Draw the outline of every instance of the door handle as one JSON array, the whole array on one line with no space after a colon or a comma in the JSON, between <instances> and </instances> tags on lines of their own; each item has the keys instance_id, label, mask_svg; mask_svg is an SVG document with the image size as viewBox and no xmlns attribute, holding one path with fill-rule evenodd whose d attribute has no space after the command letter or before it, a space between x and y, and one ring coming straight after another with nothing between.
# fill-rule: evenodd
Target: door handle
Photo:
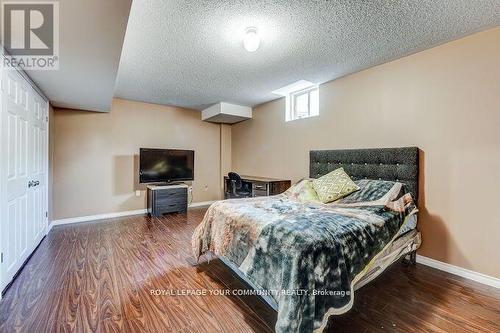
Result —
<instances>
[{"instance_id":1,"label":"door handle","mask_svg":"<svg viewBox=\"0 0 500 333\"><path fill-rule=\"evenodd\" d=\"M40 181L29 181L28 184L28 188L34 187L39 185L40 183Z\"/></svg>"}]
</instances>

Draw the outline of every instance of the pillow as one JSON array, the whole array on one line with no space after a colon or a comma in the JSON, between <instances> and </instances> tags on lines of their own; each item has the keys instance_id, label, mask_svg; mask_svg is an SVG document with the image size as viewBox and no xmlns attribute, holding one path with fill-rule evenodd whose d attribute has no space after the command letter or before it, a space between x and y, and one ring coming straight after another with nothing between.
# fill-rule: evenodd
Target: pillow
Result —
<instances>
[{"instance_id":1,"label":"pillow","mask_svg":"<svg viewBox=\"0 0 500 333\"><path fill-rule=\"evenodd\" d=\"M348 204L360 202L364 202L373 201L377 200L381 198L394 186L395 182L391 181L377 180L363 179L354 181L354 182L360 189L360 190L346 196L338 201L337 203Z\"/></svg>"},{"instance_id":2,"label":"pillow","mask_svg":"<svg viewBox=\"0 0 500 333\"><path fill-rule=\"evenodd\" d=\"M312 186L312 181L309 179L303 179L288 189L285 193L287 196L292 197L303 203L321 203L316 192Z\"/></svg>"},{"instance_id":3,"label":"pillow","mask_svg":"<svg viewBox=\"0 0 500 333\"><path fill-rule=\"evenodd\" d=\"M337 201L336 203L346 204L350 204L360 202L366 202L378 200L388 193L397 182L392 181L378 180L362 179L364 180L357 180L354 182L360 189L360 190L345 197ZM398 198L409 191L407 187L403 182L400 194L399 193Z\"/></svg>"},{"instance_id":4,"label":"pillow","mask_svg":"<svg viewBox=\"0 0 500 333\"><path fill-rule=\"evenodd\" d=\"M359 188L351 179L345 172L343 168L339 168L319 178L312 181L312 185L318 195L320 201L324 203L328 203L339 199L349 194L359 190Z\"/></svg>"}]
</instances>

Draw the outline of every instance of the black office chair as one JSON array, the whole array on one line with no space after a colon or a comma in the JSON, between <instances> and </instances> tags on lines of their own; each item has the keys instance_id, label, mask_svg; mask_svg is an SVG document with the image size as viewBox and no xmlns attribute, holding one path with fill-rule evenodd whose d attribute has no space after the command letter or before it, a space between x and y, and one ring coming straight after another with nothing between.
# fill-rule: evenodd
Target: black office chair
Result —
<instances>
[{"instance_id":1,"label":"black office chair","mask_svg":"<svg viewBox=\"0 0 500 333\"><path fill-rule=\"evenodd\" d=\"M244 186L241 178L240 175L234 172L229 172L228 175L230 186L230 193L228 193L231 198L243 198L252 197L252 193L251 189L249 189L248 185Z\"/></svg>"}]
</instances>

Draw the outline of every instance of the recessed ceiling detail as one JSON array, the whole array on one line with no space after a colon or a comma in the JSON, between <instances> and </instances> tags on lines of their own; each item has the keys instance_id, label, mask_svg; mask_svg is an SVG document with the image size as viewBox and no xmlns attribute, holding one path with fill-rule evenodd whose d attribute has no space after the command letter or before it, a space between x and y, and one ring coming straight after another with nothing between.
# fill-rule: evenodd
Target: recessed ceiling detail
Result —
<instances>
[{"instance_id":1,"label":"recessed ceiling detail","mask_svg":"<svg viewBox=\"0 0 500 333\"><path fill-rule=\"evenodd\" d=\"M252 118L252 108L245 106L238 105L224 102L220 102L206 109L202 110L201 115L202 120L210 122L219 123L233 124L238 122Z\"/></svg>"},{"instance_id":2,"label":"recessed ceiling detail","mask_svg":"<svg viewBox=\"0 0 500 333\"><path fill-rule=\"evenodd\" d=\"M286 96L293 92L295 92L312 87L313 86L317 86L313 83L305 80L300 80L298 81L290 84L280 88L273 91L272 92L273 94L282 96Z\"/></svg>"},{"instance_id":3,"label":"recessed ceiling detail","mask_svg":"<svg viewBox=\"0 0 500 333\"><path fill-rule=\"evenodd\" d=\"M271 91L302 79L316 83L321 83L500 24L500 1L486 0L416 0L386 1L292 1L286 0L266 1L244 0L240 1L224 0L218 1L134 0L132 7L116 87L116 97L201 109L222 100L244 105L252 106L277 98ZM247 27L257 27L261 41L259 49L255 52L248 52L242 46L242 35Z\"/></svg>"},{"instance_id":4,"label":"recessed ceiling detail","mask_svg":"<svg viewBox=\"0 0 500 333\"><path fill-rule=\"evenodd\" d=\"M46 95L54 106L61 107L94 111L109 111L114 94L114 89L132 0L64 0L59 2L60 14L60 55L59 70L51 71L27 71L28 75Z\"/></svg>"}]
</instances>

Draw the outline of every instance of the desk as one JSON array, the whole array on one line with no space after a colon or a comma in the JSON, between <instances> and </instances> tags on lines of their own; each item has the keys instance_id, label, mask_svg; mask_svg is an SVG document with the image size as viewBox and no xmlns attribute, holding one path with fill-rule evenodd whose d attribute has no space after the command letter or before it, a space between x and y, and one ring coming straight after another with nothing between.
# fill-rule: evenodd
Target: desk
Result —
<instances>
[{"instance_id":1,"label":"desk","mask_svg":"<svg viewBox=\"0 0 500 333\"><path fill-rule=\"evenodd\" d=\"M269 196L276 195L282 193L288 189L291 185L291 180L264 177L241 175L242 183L243 188L247 188L251 192L253 197L264 196ZM225 199L231 198L232 196L229 177L225 176L224 179L224 195Z\"/></svg>"}]
</instances>

